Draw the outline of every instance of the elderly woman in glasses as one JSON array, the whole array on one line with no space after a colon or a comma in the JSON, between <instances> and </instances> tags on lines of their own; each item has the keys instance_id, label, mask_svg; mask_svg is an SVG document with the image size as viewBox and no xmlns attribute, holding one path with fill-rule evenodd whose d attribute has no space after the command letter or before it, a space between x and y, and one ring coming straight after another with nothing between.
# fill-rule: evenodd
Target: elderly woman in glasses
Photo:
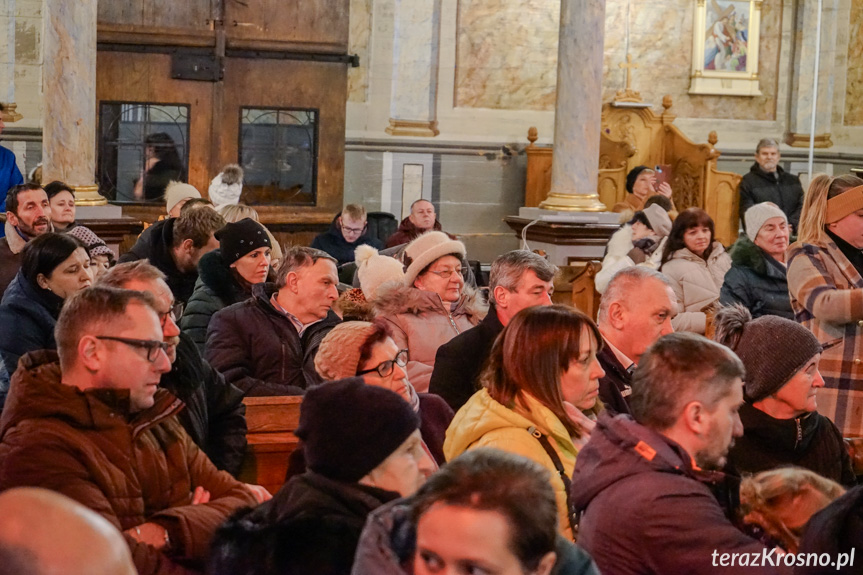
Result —
<instances>
[{"instance_id":1,"label":"elderly woman in glasses","mask_svg":"<svg viewBox=\"0 0 863 575\"><path fill-rule=\"evenodd\" d=\"M430 231L416 238L404 250L404 261L406 268L403 283L379 288L375 302L376 315L391 324L394 340L400 349L408 349L410 357L406 372L417 391L427 392L438 348L462 332L478 324L487 311L477 291L465 285L464 272L466 249L460 241L450 239L444 232Z\"/></svg>"},{"instance_id":2,"label":"elderly woman in glasses","mask_svg":"<svg viewBox=\"0 0 863 575\"><path fill-rule=\"evenodd\" d=\"M438 464L444 463L443 446L446 430L453 417L453 412L443 399L436 395L417 392L411 383L405 369L409 362L409 353L407 349L400 349L394 340L388 322L378 318L373 322L352 321L342 323L333 328L322 341L315 359L315 367L321 377L329 381L360 375L366 384L386 388L397 393L407 401L420 416L421 422L420 432L426 448Z\"/></svg>"}]
</instances>

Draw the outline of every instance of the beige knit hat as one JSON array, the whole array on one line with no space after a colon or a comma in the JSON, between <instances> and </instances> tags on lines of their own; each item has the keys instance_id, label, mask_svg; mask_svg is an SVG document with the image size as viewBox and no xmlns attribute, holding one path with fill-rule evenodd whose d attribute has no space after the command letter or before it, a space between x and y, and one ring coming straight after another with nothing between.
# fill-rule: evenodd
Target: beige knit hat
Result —
<instances>
[{"instance_id":1,"label":"beige knit hat","mask_svg":"<svg viewBox=\"0 0 863 575\"><path fill-rule=\"evenodd\" d=\"M787 215L772 202L763 202L752 206L744 213L745 230L747 236L750 240L754 240L761 228L767 220L776 217L782 217L787 223Z\"/></svg>"},{"instance_id":2,"label":"beige knit hat","mask_svg":"<svg viewBox=\"0 0 863 575\"><path fill-rule=\"evenodd\" d=\"M466 248L462 242L450 239L446 233L439 231L429 231L417 237L406 246L404 254L407 266L404 281L405 285L412 286L420 272L439 258L448 255L454 255L464 260L466 253Z\"/></svg>"},{"instance_id":3,"label":"beige knit hat","mask_svg":"<svg viewBox=\"0 0 863 575\"><path fill-rule=\"evenodd\" d=\"M190 198L200 198L202 197L200 193L195 187L189 184L173 181L168 184L165 191L166 205L166 211L169 212L182 200Z\"/></svg>"},{"instance_id":4,"label":"beige knit hat","mask_svg":"<svg viewBox=\"0 0 863 575\"><path fill-rule=\"evenodd\" d=\"M404 282L404 273L403 264L394 258L389 256L380 255L374 247L367 245L361 245L355 249L355 262L357 266L357 273L362 291L367 301L371 302L375 300L380 287L385 283L396 282L400 284Z\"/></svg>"},{"instance_id":5,"label":"beige knit hat","mask_svg":"<svg viewBox=\"0 0 863 575\"><path fill-rule=\"evenodd\" d=\"M335 380L355 376L358 370L360 358L360 351L362 346L375 330L372 323L361 321L348 321L339 324L330 331L321 342L314 362L316 370L325 380Z\"/></svg>"}]
</instances>

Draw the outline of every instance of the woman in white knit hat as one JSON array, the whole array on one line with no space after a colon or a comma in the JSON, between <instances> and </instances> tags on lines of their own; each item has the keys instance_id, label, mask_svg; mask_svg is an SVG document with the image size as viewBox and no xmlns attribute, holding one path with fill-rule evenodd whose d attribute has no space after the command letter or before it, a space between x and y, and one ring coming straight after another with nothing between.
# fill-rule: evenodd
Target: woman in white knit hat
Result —
<instances>
[{"instance_id":1,"label":"woman in white knit hat","mask_svg":"<svg viewBox=\"0 0 863 575\"><path fill-rule=\"evenodd\" d=\"M408 244L404 251L405 275L402 285L383 285L377 290L375 304L376 314L391 323L394 340L400 349L408 349L410 357L407 367L408 377L418 392L427 392L438 348L460 333L476 325L488 311L477 291L464 285L464 271L466 251L462 242L450 239L444 232L432 231L421 235Z\"/></svg>"}]
</instances>

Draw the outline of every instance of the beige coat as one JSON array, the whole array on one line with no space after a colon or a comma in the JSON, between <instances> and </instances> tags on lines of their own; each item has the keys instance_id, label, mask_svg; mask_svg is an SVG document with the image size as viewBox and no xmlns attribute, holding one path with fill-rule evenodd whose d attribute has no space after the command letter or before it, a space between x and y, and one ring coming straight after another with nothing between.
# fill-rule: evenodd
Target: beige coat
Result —
<instances>
[{"instance_id":1,"label":"beige coat","mask_svg":"<svg viewBox=\"0 0 863 575\"><path fill-rule=\"evenodd\" d=\"M393 338L400 349L408 349L410 358L407 367L408 378L418 393L427 392L438 348L457 335L474 326L485 316L487 309L477 291L465 285L461 299L453 305L444 303L437 293L399 285L379 293L374 303L376 315L388 321L393 331Z\"/></svg>"},{"instance_id":2,"label":"beige coat","mask_svg":"<svg viewBox=\"0 0 863 575\"><path fill-rule=\"evenodd\" d=\"M724 248L719 242L714 241L711 254L706 261L686 248L675 251L671 259L662 266L661 272L669 278L677 298L678 315L671 321L675 331L687 331L704 334L706 329L706 315L702 310L718 300L725 275L731 266L731 260Z\"/></svg>"}]
</instances>

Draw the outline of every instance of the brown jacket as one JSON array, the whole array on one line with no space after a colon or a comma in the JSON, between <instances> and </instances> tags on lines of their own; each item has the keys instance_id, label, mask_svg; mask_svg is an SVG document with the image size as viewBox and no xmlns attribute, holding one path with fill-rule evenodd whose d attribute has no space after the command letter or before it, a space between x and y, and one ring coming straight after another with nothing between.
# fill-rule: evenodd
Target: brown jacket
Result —
<instances>
[{"instance_id":1,"label":"brown jacket","mask_svg":"<svg viewBox=\"0 0 863 575\"><path fill-rule=\"evenodd\" d=\"M412 287L399 286L382 291L374 302L376 314L389 322L393 332L393 338L400 349L409 349L409 361L406 368L409 380L418 392L423 393L428 390L438 348L456 336L478 324L488 311L478 292L467 286L463 286L461 299L453 306L444 303L438 294Z\"/></svg>"},{"instance_id":2,"label":"brown jacket","mask_svg":"<svg viewBox=\"0 0 863 575\"><path fill-rule=\"evenodd\" d=\"M14 226L7 221L4 225L5 233L5 237L0 238L0 298L14 278L21 266L21 252L26 244L26 241L18 233Z\"/></svg>"},{"instance_id":3,"label":"brown jacket","mask_svg":"<svg viewBox=\"0 0 863 575\"><path fill-rule=\"evenodd\" d=\"M0 490L21 486L38 486L58 491L99 513L120 530L126 530L149 521L159 524L169 531L171 548L165 553L127 537L136 567L141 575L195 573L206 559L211 539L217 527L237 508L256 504L251 492L225 472L219 471L195 445L174 416L184 404L162 388L156 393L154 406L139 413L129 413L129 390L101 389L84 391L62 384L56 352L42 350L23 356L0 421ZM211 493L210 503L191 506L192 494L197 485Z\"/></svg>"}]
</instances>

